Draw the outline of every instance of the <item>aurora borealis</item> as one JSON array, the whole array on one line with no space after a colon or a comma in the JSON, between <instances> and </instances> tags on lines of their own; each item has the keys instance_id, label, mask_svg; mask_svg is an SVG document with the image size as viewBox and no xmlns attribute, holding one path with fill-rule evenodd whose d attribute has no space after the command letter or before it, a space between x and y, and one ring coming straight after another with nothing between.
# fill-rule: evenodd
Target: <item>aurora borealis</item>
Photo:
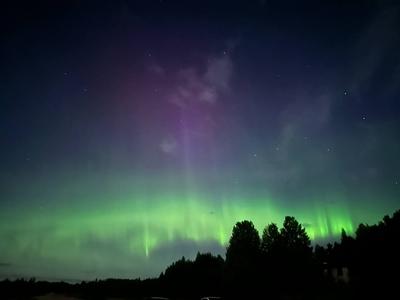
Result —
<instances>
[{"instance_id":1,"label":"aurora borealis","mask_svg":"<svg viewBox=\"0 0 400 300\"><path fill-rule=\"evenodd\" d=\"M306 1L298 5L287 1L188 1L120 1L100 2L62 1L56 4L48 1L5 7L1 37L0 126L1 139L0 160L0 278L35 277L53 280L76 280L112 277L125 278L156 276L168 265L182 256L192 257L199 251L224 255L234 222L246 219L253 221L259 231L272 222L281 225L285 216L293 215L304 225L313 241L322 243L338 239L343 228L352 235L360 222L373 224L400 207L400 123L399 119L400 71L400 5L389 1Z\"/></svg>"}]
</instances>

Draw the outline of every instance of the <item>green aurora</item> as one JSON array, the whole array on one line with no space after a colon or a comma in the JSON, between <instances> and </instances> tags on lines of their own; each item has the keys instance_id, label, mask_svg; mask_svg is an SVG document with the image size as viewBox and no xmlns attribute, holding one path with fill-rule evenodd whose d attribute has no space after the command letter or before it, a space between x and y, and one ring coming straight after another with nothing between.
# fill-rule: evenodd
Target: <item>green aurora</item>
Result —
<instances>
[{"instance_id":1,"label":"green aurora","mask_svg":"<svg viewBox=\"0 0 400 300\"><path fill-rule=\"evenodd\" d=\"M224 255L234 224L245 219L253 221L260 234L266 225L273 222L281 226L285 216L294 216L306 229L314 244L339 240L342 229L353 235L360 223L373 224L400 208L400 6L399 1L303 1L189 1L69 1L11 1L2 7L0 109L0 278L33 277L52 280L92 280L96 278L128 278L157 276L170 264L183 256L193 259L198 251Z\"/></svg>"},{"instance_id":2,"label":"green aurora","mask_svg":"<svg viewBox=\"0 0 400 300\"><path fill-rule=\"evenodd\" d=\"M70 201L62 200L66 205L26 207L18 211L3 210L0 225L0 236L8 237L8 243L1 246L2 259L15 264L15 277L24 274L49 279L93 279L93 277L111 277L121 273L124 277L147 276L156 276L170 263L183 255L193 257L197 251L208 251L223 255L234 224L241 220L252 220L261 234L264 227L271 222L281 225L285 215L294 215L306 228L307 232L313 241L322 243L338 239L343 228L348 234L353 234L359 222L375 223L386 213L387 203L384 208L367 206L363 209L357 206L350 207L348 199L342 195L335 195L323 200L317 199L308 201L301 198L297 205L281 205L282 201L271 196L252 196L248 193L229 195L225 190L222 199L209 201L216 195L195 192L175 193L171 191L150 191L138 193L125 187L120 194L112 190L87 193L91 197ZM181 245L173 251L164 250L174 246L177 242L187 244L186 248ZM111 201L106 201L110 194L114 195ZM141 265L135 266L136 261L142 261ZM73 270L84 270L79 273ZM120 190L121 185L115 184Z\"/></svg>"}]
</instances>

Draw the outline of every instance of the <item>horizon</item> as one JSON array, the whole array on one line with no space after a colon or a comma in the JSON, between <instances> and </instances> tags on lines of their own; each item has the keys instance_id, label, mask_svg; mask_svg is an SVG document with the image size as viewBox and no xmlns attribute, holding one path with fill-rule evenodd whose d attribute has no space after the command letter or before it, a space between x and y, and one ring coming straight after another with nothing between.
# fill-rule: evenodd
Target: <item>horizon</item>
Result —
<instances>
[{"instance_id":1,"label":"horizon","mask_svg":"<svg viewBox=\"0 0 400 300\"><path fill-rule=\"evenodd\" d=\"M42 278L144 278L157 276L170 264L183 256L193 258L198 251L224 255L234 224L242 220L251 220L260 233L271 222L281 225L285 216L293 216L304 226L313 243L339 240L342 229L352 236L360 223L375 224L385 215L393 213L400 205L400 159L400 103L400 4L392 1L325 1L307 0L300 3L281 1L184 1L172 0L126 1L47 1L7 4L1 13L2 67L0 125L1 136L0 159L0 278L15 275Z\"/></svg>"},{"instance_id":2,"label":"horizon","mask_svg":"<svg viewBox=\"0 0 400 300\"><path fill-rule=\"evenodd\" d=\"M213 255L220 256L225 260L225 253L228 242L221 248L224 251L220 253L213 253L207 249L204 251L199 251L191 253L187 256L183 255L179 256L179 252L175 260L170 262L157 274L153 274L146 276L140 276L114 277L110 276L100 277L102 276L92 277L70 278L65 277L37 276L38 275L33 273L29 274L6 274L0 276L0 280L12 280L23 279L28 280L33 278L37 281L58 282L64 282L68 283L73 284L84 282L88 282L96 280L119 279L123 280L148 279L153 279L158 278L160 274L164 272L166 268L176 261L183 257L190 260L194 260L197 254L202 253L210 253ZM329 244L332 244L340 241L342 230L345 230L346 234L349 236L355 237L355 230L348 232L343 227L337 235L328 238L317 240L311 238L311 245L313 249L317 245L325 247ZM372 226L378 224L378 222L371 224L365 222L361 222L360 224L368 225ZM260 229L256 229L259 233L260 237L265 226ZM281 224L277 222L278 228ZM275 223L273 222L269 222L268 224ZM308 235L307 228L305 228ZM1 266L4 267L10 267L8 266ZM384 218L382 216L380 219ZM244 221L242 220L237 222Z\"/></svg>"}]
</instances>

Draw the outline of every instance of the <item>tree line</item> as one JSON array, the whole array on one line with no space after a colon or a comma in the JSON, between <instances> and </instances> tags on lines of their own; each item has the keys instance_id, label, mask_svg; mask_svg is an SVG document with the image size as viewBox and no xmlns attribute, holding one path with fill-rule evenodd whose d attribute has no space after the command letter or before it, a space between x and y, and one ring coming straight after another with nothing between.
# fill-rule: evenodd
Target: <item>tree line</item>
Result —
<instances>
[{"instance_id":1,"label":"tree line","mask_svg":"<svg viewBox=\"0 0 400 300\"><path fill-rule=\"evenodd\" d=\"M323 246L317 245L313 247L304 227L292 216L285 217L281 228L273 223L267 225L260 235L252 222L247 220L235 223L226 251L226 258L208 253L198 253L194 261L183 257L166 268L158 278L142 280L121 280L115 279L99 280L77 284L37 282L33 280L0 281L1 296L23 296L39 294L50 291L76 295L85 299L105 299L109 296L128 297L136 299L151 295L161 295L177 299L198 299L206 295L218 295L226 298L289 299L368 299L373 297L380 298L397 292L400 268L400 209L391 216L386 216L376 225L359 224L354 236L349 236L343 229L340 241Z\"/></svg>"}]
</instances>

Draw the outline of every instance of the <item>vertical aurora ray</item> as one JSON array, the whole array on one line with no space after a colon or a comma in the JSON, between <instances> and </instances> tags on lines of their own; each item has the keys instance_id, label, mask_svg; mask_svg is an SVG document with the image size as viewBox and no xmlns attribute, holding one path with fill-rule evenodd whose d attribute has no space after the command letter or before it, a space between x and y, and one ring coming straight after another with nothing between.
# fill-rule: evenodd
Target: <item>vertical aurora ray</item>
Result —
<instances>
[{"instance_id":1,"label":"vertical aurora ray","mask_svg":"<svg viewBox=\"0 0 400 300\"><path fill-rule=\"evenodd\" d=\"M357 224L362 221L368 223L361 208L349 207L345 199L324 205L315 201L314 210L311 204L304 201L296 207L283 206L282 202L269 196L250 197L235 195L228 196L219 202L206 200L212 195L197 192L190 194L161 190L138 194L133 192L130 197L118 196L118 201L98 203L95 208L82 206L76 203L74 207L66 207L51 211L36 210L28 210L20 214L18 220L1 219L0 235L11 235L18 237L2 247L3 258L12 261L22 260L28 266L34 266L34 260L43 261L52 261L55 266L59 266L62 261L78 268L93 268L94 274L102 274L106 277L113 274L110 270L116 267L127 276L139 276L138 272L152 276L157 275L169 263L183 255L194 255L198 250L216 252L225 255L224 248L228 243L233 225L238 221L246 219L253 221L260 233L267 224L273 222L281 226L285 215L293 215L303 224L313 241L338 239L343 228L349 234L353 234ZM176 251L172 254L163 250L173 246L178 241L191 241L192 249L190 253ZM130 264L126 265L129 260L135 261L141 260L145 270L132 268ZM82 273L81 278L90 278L90 274ZM31 255L27 256L24 249L31 249ZM149 267L152 261L157 261L157 266Z\"/></svg>"},{"instance_id":2,"label":"vertical aurora ray","mask_svg":"<svg viewBox=\"0 0 400 300\"><path fill-rule=\"evenodd\" d=\"M62 278L76 278L156 276L175 259L202 251L224 254L234 223L245 219L253 221L260 233L271 221L281 226L285 216L293 216L302 223L315 244L339 239L342 229L353 235L359 223L373 224L399 208L400 184L400 145L398 53L399 46L398 5L333 5L315 4L312 11L306 6L296 4L296 18L290 6L257 1L229 10L220 1L199 1L201 9L194 9L190 1L178 8L168 1L142 1L136 5L105 4L99 1L92 5L67 4L61 9L47 1L33 13L20 5L7 17L2 51L4 57L0 98L2 102L0 113L0 276L44 276Z\"/></svg>"}]
</instances>

